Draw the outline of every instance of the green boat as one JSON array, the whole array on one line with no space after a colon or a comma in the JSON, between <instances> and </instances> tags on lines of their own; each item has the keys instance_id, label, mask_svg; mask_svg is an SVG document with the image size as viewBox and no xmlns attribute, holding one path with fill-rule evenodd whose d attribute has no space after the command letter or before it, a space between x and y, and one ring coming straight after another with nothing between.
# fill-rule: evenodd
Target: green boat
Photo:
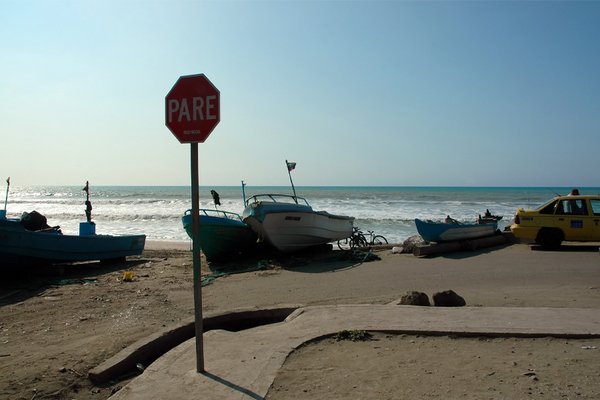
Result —
<instances>
[{"instance_id":1,"label":"green boat","mask_svg":"<svg viewBox=\"0 0 600 400\"><path fill-rule=\"evenodd\" d=\"M200 247L205 256L208 261L218 261L237 257L252 250L256 243L257 237L250 227L243 222L239 214L225 211L208 209L199 209L199 237ZM192 210L187 210L182 217L183 226L190 238L193 238L192 229Z\"/></svg>"}]
</instances>

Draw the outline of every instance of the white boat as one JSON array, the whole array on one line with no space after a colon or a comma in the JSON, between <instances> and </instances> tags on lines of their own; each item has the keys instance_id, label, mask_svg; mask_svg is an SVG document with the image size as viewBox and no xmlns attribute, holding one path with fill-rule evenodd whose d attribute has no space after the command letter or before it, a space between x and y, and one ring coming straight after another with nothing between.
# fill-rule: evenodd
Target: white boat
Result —
<instances>
[{"instance_id":1,"label":"white boat","mask_svg":"<svg viewBox=\"0 0 600 400\"><path fill-rule=\"evenodd\" d=\"M281 194L261 194L250 197L246 202L246 207L242 215L243 221L251 227L257 234L260 240L266 241L281 252L291 252L318 245L340 240L351 236L354 222L354 217L334 215L324 211L314 211L305 199L301 197Z\"/></svg>"}]
</instances>

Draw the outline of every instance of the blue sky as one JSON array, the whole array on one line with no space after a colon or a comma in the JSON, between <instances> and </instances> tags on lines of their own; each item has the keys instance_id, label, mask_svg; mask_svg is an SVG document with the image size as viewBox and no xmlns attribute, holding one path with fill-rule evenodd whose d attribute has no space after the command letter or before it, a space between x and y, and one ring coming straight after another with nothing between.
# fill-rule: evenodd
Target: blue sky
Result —
<instances>
[{"instance_id":1,"label":"blue sky","mask_svg":"<svg viewBox=\"0 0 600 400\"><path fill-rule=\"evenodd\" d=\"M190 145L181 145L165 126L164 98L179 76L204 73L221 92L221 122L200 148L200 185L238 185L242 179L253 185L287 185L285 159L298 162L293 181L298 185L598 186L600 128L600 2L535 2L267 1L47 1L3 0L0 4L0 133L4 150L0 159L0 173L16 185L78 185L88 180L94 185L188 185L190 181Z\"/></svg>"}]
</instances>

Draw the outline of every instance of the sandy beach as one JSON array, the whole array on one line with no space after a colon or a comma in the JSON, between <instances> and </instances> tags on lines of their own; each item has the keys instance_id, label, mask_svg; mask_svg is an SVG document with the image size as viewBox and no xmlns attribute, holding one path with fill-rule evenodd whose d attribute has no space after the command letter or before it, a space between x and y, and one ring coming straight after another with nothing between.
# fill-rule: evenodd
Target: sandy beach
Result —
<instances>
[{"instance_id":1,"label":"sandy beach","mask_svg":"<svg viewBox=\"0 0 600 400\"><path fill-rule=\"evenodd\" d=\"M166 327L177 325L193 316L192 261L188 243L157 243L149 243L143 255L117 264L87 264L58 269L19 271L2 282L0 289L0 399L105 399L128 383L126 379L97 388L87 378L87 372L132 343ZM256 259L238 263L235 267L258 270L219 277L203 289L204 312L216 312L245 307L258 308L280 304L297 305L387 303L395 301L408 291L423 291L431 297L435 292L451 289L464 297L469 307L543 307L600 308L600 282L598 245L566 245L559 251L541 251L523 243L471 252L455 253L432 258L417 258L409 254L392 254L388 249L377 252L381 260L361 263L336 252ZM599 339L466 339L375 334L374 340L359 342L325 340L302 347L290 356L267 397L271 399L304 398L499 398L599 398ZM124 272L134 272L133 282L124 281ZM203 261L203 275L212 274L209 266ZM471 383L480 382L476 390Z\"/></svg>"}]
</instances>

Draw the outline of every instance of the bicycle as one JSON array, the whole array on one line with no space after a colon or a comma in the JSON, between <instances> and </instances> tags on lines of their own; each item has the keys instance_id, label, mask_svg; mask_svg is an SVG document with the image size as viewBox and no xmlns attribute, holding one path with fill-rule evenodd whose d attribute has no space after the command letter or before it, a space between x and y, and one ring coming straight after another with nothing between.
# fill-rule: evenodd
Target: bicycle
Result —
<instances>
[{"instance_id":1,"label":"bicycle","mask_svg":"<svg viewBox=\"0 0 600 400\"><path fill-rule=\"evenodd\" d=\"M364 247L373 246L373 245L377 246L381 245L388 244L387 240L384 236L380 235L375 235L374 231L368 230L369 240L368 240L363 232L357 227L353 227L353 231L350 237L340 240L337 243L340 250L344 250Z\"/></svg>"}]
</instances>

